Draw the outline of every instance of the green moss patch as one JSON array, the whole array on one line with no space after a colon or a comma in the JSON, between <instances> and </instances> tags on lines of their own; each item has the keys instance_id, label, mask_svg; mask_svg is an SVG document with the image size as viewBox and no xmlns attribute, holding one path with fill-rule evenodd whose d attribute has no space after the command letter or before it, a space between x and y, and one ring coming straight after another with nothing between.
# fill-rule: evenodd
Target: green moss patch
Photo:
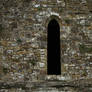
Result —
<instances>
[{"instance_id":1,"label":"green moss patch","mask_svg":"<svg viewBox=\"0 0 92 92\"><path fill-rule=\"evenodd\" d=\"M37 62L35 59L34 59L27 61L33 65L31 66L35 66Z\"/></svg>"},{"instance_id":2,"label":"green moss patch","mask_svg":"<svg viewBox=\"0 0 92 92\"><path fill-rule=\"evenodd\" d=\"M1 24L0 25L0 32L4 31L3 30L3 28Z\"/></svg>"},{"instance_id":3,"label":"green moss patch","mask_svg":"<svg viewBox=\"0 0 92 92\"><path fill-rule=\"evenodd\" d=\"M83 44L82 43L79 47L80 53L91 53L92 51L92 47L90 48Z\"/></svg>"},{"instance_id":4,"label":"green moss patch","mask_svg":"<svg viewBox=\"0 0 92 92\"><path fill-rule=\"evenodd\" d=\"M8 69L7 68L3 68L4 75L5 74L9 73L8 72Z\"/></svg>"},{"instance_id":5,"label":"green moss patch","mask_svg":"<svg viewBox=\"0 0 92 92\"><path fill-rule=\"evenodd\" d=\"M22 43L22 40L21 39L17 39L17 43L20 43L18 44Z\"/></svg>"},{"instance_id":6,"label":"green moss patch","mask_svg":"<svg viewBox=\"0 0 92 92\"><path fill-rule=\"evenodd\" d=\"M65 19L65 22L68 24L72 23L71 22L71 20L69 19Z\"/></svg>"}]
</instances>

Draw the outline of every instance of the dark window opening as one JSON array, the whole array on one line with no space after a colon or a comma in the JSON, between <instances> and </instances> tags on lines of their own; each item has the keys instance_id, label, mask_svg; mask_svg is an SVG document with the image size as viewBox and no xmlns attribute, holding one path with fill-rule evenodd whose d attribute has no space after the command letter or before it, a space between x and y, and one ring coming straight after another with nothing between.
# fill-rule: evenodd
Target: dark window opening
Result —
<instances>
[{"instance_id":1,"label":"dark window opening","mask_svg":"<svg viewBox=\"0 0 92 92\"><path fill-rule=\"evenodd\" d=\"M60 75L61 74L61 70L60 55L60 27L58 23L55 19L54 19L50 21L48 25L48 32L47 36L48 34L47 42L48 40L47 49L47 74L50 75Z\"/></svg>"}]
</instances>

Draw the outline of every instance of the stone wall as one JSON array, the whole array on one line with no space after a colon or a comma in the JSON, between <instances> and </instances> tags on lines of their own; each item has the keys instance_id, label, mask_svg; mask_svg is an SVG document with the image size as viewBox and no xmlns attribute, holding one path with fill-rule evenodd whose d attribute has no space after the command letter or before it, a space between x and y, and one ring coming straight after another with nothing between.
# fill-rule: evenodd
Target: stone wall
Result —
<instances>
[{"instance_id":1,"label":"stone wall","mask_svg":"<svg viewBox=\"0 0 92 92\"><path fill-rule=\"evenodd\" d=\"M0 3L0 55L0 81L6 82L6 81L10 82L14 82L37 81L55 80L72 81L82 79L90 79L91 81L92 75L92 24L92 15L91 0L39 0L13 0L15 1L9 0L1 0ZM47 27L49 22L52 18L56 19L60 25L60 29L61 49L62 47L61 54L61 75L59 76L48 76L47 73ZM72 92L76 92L74 91L69 91ZM16 91L19 92L21 91Z\"/></svg>"}]
</instances>

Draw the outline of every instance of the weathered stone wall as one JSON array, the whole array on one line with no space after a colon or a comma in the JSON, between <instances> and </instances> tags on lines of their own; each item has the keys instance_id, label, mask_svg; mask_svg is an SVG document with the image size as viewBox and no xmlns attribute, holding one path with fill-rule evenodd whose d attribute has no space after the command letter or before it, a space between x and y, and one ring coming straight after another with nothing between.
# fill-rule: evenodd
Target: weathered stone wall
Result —
<instances>
[{"instance_id":1,"label":"weathered stone wall","mask_svg":"<svg viewBox=\"0 0 92 92\"><path fill-rule=\"evenodd\" d=\"M15 1L9 0L1 0L0 3L0 55L0 81L6 82L7 81L11 82L36 81L53 80L57 80L72 81L80 79L90 79L91 81L92 75L92 24L92 15L91 0L39 0L13 0ZM47 28L49 21L54 18L58 21L58 22L60 26L60 30L61 48L61 75L59 76L48 76L47 73ZM69 91L72 92L76 92L74 91ZM16 91L19 92L21 91Z\"/></svg>"}]
</instances>

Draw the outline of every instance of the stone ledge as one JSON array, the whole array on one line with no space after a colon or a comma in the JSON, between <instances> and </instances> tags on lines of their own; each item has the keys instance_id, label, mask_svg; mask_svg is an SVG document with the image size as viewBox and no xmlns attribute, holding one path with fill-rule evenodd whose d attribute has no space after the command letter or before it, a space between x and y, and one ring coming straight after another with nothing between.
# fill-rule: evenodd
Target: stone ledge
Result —
<instances>
[{"instance_id":1,"label":"stone ledge","mask_svg":"<svg viewBox=\"0 0 92 92\"><path fill-rule=\"evenodd\" d=\"M15 88L19 88L26 89L25 86L26 88L26 83L22 82L0 82L0 89L6 89Z\"/></svg>"},{"instance_id":2,"label":"stone ledge","mask_svg":"<svg viewBox=\"0 0 92 92\"><path fill-rule=\"evenodd\" d=\"M28 81L30 82L5 82L7 83L3 82L0 82L0 89L6 89L17 88L21 88L25 90L25 89L34 88L41 88L48 87L46 88L51 87L60 88L65 87L78 88L91 87L92 87L92 80L91 79L87 80L88 79L85 80L81 79L82 80L67 81L69 82L63 81L48 81L34 82Z\"/></svg>"},{"instance_id":3,"label":"stone ledge","mask_svg":"<svg viewBox=\"0 0 92 92\"><path fill-rule=\"evenodd\" d=\"M33 87L37 88L44 87L53 87L57 88L68 87L81 88L88 87L92 87L92 81L89 82L89 80L76 80L72 81L68 81L70 82L62 81L48 81L40 82L34 83L36 82L30 84L33 84Z\"/></svg>"}]
</instances>

